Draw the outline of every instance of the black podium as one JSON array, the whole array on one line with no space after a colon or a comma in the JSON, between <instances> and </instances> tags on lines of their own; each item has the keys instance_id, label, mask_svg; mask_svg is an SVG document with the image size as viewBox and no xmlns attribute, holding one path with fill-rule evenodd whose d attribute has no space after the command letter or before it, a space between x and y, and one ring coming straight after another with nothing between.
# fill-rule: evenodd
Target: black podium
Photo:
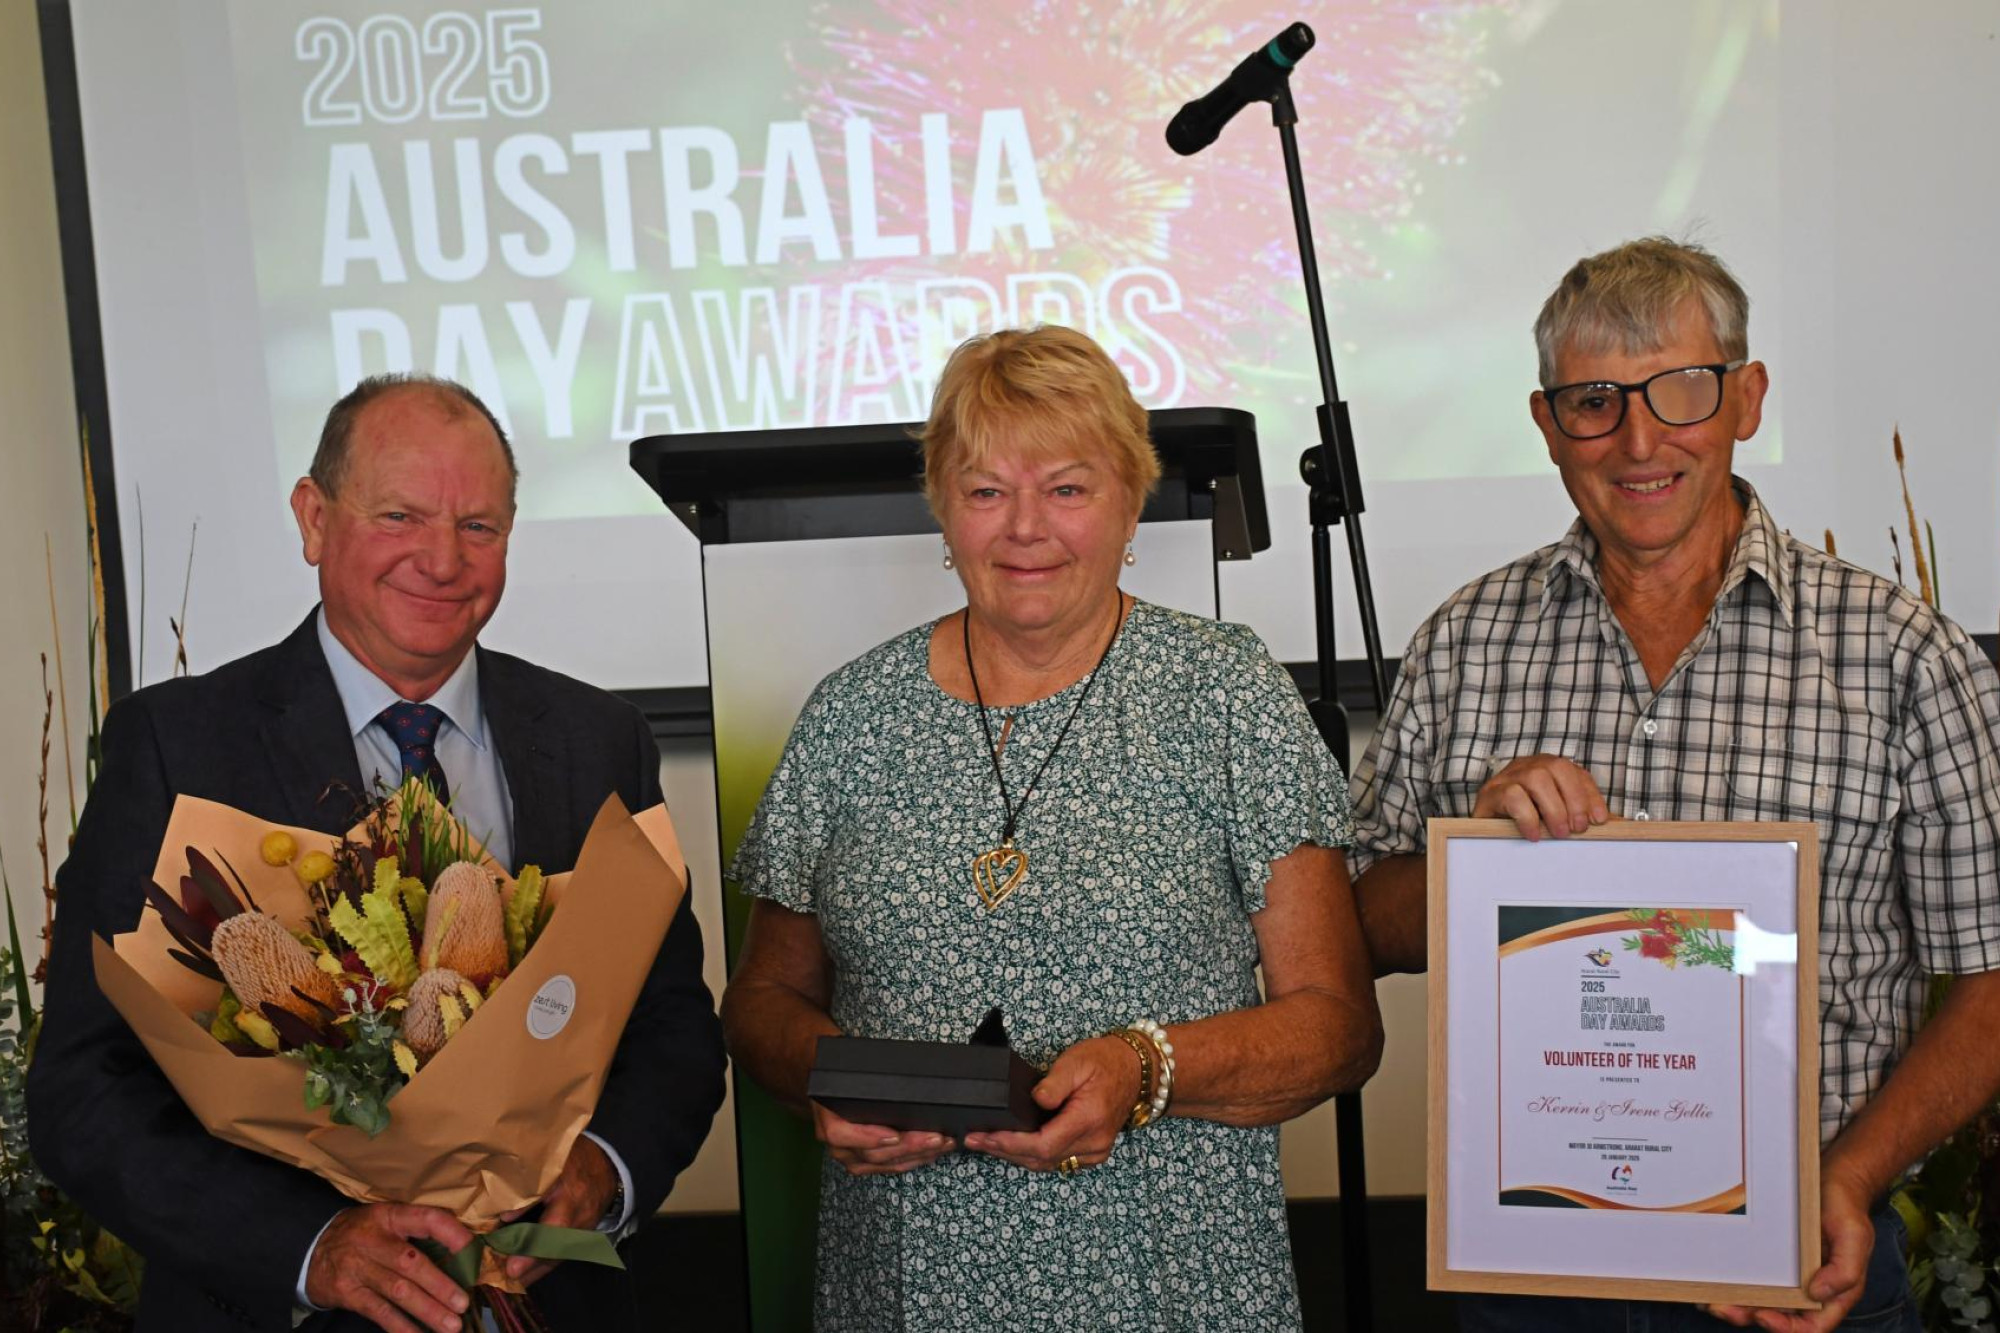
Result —
<instances>
[{"instance_id":1,"label":"black podium","mask_svg":"<svg viewBox=\"0 0 2000 1333\"><path fill-rule=\"evenodd\" d=\"M703 544L925 533L936 529L920 490L921 455L915 436L918 423L652 436L630 445L630 465ZM1142 523L1181 519L1213 521L1217 560L1242 559L1269 547L1270 537L1253 416L1235 408L1186 408L1149 412L1150 431L1164 471L1160 485L1142 515Z\"/></svg>"},{"instance_id":2,"label":"black podium","mask_svg":"<svg viewBox=\"0 0 2000 1333\"><path fill-rule=\"evenodd\" d=\"M725 866L734 854L798 711L817 681L870 646L965 603L957 578L940 567L941 546L920 487L921 456L913 422L840 427L657 436L630 445L630 464L701 544L720 837ZM1253 417L1236 409L1186 408L1151 413L1151 433L1163 467L1162 482L1141 515L1138 562L1123 585L1147 599L1212 616L1217 610L1216 562L1248 558L1271 544ZM737 1080L734 1091L751 1328L763 1333L809 1328L820 1150L806 1126L748 1080ZM747 901L724 889L725 950L733 968L748 913Z\"/></svg>"}]
</instances>

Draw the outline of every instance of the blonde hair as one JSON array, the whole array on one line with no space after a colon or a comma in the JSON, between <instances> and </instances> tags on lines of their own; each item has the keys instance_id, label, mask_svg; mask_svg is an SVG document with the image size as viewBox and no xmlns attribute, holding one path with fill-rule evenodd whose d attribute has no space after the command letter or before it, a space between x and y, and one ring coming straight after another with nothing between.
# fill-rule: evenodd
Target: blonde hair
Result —
<instances>
[{"instance_id":1,"label":"blonde hair","mask_svg":"<svg viewBox=\"0 0 2000 1333\"><path fill-rule=\"evenodd\" d=\"M1747 359L1748 297L1723 262L1703 246L1656 236L1635 240L1576 262L1546 301L1534 324L1542 388L1556 387L1556 359L1567 346L1594 356L1615 348L1630 356L1660 348L1670 337L1685 305L1697 300L1725 361Z\"/></svg>"},{"instance_id":2,"label":"blonde hair","mask_svg":"<svg viewBox=\"0 0 2000 1333\"><path fill-rule=\"evenodd\" d=\"M1027 329L1008 329L967 340L951 354L935 388L930 415L922 430L925 495L936 515L955 473L984 466L1000 448L1014 449L1036 462L1074 457L1094 460L1105 457L1125 488L1136 513L1160 477L1160 464L1149 437L1147 412L1136 401L1124 376L1100 346L1080 332L1063 326L1042 325Z\"/></svg>"}]
</instances>

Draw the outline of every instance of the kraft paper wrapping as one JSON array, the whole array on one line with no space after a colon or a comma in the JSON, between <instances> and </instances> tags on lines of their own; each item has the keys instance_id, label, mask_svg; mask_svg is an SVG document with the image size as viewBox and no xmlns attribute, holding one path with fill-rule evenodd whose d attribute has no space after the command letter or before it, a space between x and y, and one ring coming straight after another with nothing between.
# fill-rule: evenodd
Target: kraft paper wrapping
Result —
<instances>
[{"instance_id":1,"label":"kraft paper wrapping","mask_svg":"<svg viewBox=\"0 0 2000 1333\"><path fill-rule=\"evenodd\" d=\"M303 1099L304 1066L291 1058L242 1058L215 1041L191 1015L216 1008L222 987L169 958L174 942L155 911L144 911L139 929L94 944L98 983L206 1129L218 1138L312 1171L357 1201L422 1203L450 1210L476 1231L489 1230L504 1213L536 1201L554 1184L575 1138L588 1123L627 1019L687 886L684 860L665 806L632 817L614 794L597 814L573 871L548 877L547 896L557 907L522 962L448 1043L389 1104L391 1123L379 1136L328 1121L326 1108L306 1110ZM277 825L213 802L180 797L171 816L154 879L175 896L189 848L226 855L261 910L298 929L310 915L310 901L289 867L268 867L258 854L259 841ZM334 845L329 835L289 827L302 854Z\"/></svg>"}]
</instances>

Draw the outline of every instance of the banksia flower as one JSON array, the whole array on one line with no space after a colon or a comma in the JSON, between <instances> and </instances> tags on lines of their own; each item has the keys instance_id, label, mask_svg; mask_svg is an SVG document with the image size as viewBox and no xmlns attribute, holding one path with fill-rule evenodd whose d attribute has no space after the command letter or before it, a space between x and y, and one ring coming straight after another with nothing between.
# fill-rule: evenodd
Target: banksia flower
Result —
<instances>
[{"instance_id":1,"label":"banksia flower","mask_svg":"<svg viewBox=\"0 0 2000 1333\"><path fill-rule=\"evenodd\" d=\"M257 1014L268 1001L316 1026L325 1016L296 990L331 1009L336 1006L336 980L318 968L312 953L271 916L245 911L222 922L213 932L212 955L246 1011Z\"/></svg>"},{"instance_id":2,"label":"banksia flower","mask_svg":"<svg viewBox=\"0 0 2000 1333\"><path fill-rule=\"evenodd\" d=\"M469 983L457 972L444 968L435 968L422 974L409 992L403 1024L403 1038L420 1060L427 1061L443 1046L465 1017L461 989Z\"/></svg>"},{"instance_id":3,"label":"banksia flower","mask_svg":"<svg viewBox=\"0 0 2000 1333\"><path fill-rule=\"evenodd\" d=\"M480 985L508 970L509 960L504 920L504 905L492 876L471 862L459 862L447 867L438 877L425 908L425 924L421 960L426 968L447 968Z\"/></svg>"}]
</instances>

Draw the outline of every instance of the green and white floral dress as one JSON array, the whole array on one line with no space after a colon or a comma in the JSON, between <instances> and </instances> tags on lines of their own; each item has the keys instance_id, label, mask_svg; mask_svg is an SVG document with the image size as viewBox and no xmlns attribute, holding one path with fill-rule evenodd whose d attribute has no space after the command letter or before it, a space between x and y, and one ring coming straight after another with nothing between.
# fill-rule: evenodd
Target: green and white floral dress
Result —
<instances>
[{"instance_id":1,"label":"green and white floral dress","mask_svg":"<svg viewBox=\"0 0 2000 1333\"><path fill-rule=\"evenodd\" d=\"M1293 682L1249 629L1138 603L1021 818L1015 841L1031 858L1024 883L993 912L976 895L970 867L998 838L1004 814L975 705L947 695L928 673L929 624L899 636L828 676L804 708L731 870L745 891L817 918L836 975L831 1018L852 1036L964 1041L990 1006L1002 1006L1015 1048L1043 1067L1068 1045L1145 1016L1176 1024L1259 1003L1252 915L1263 907L1270 863L1302 844L1348 845L1352 827L1344 777L1316 733ZM852 1177L829 1159L823 1165L815 1317L820 1330L1282 1330L1300 1327L1275 1128L1245 1129L1175 1116L1122 1137L1106 1164L1061 1178L962 1150L902 1176ZM1042 762L1085 682L1043 700L990 713L994 734L1013 716L1003 767L1016 800Z\"/></svg>"}]
</instances>

